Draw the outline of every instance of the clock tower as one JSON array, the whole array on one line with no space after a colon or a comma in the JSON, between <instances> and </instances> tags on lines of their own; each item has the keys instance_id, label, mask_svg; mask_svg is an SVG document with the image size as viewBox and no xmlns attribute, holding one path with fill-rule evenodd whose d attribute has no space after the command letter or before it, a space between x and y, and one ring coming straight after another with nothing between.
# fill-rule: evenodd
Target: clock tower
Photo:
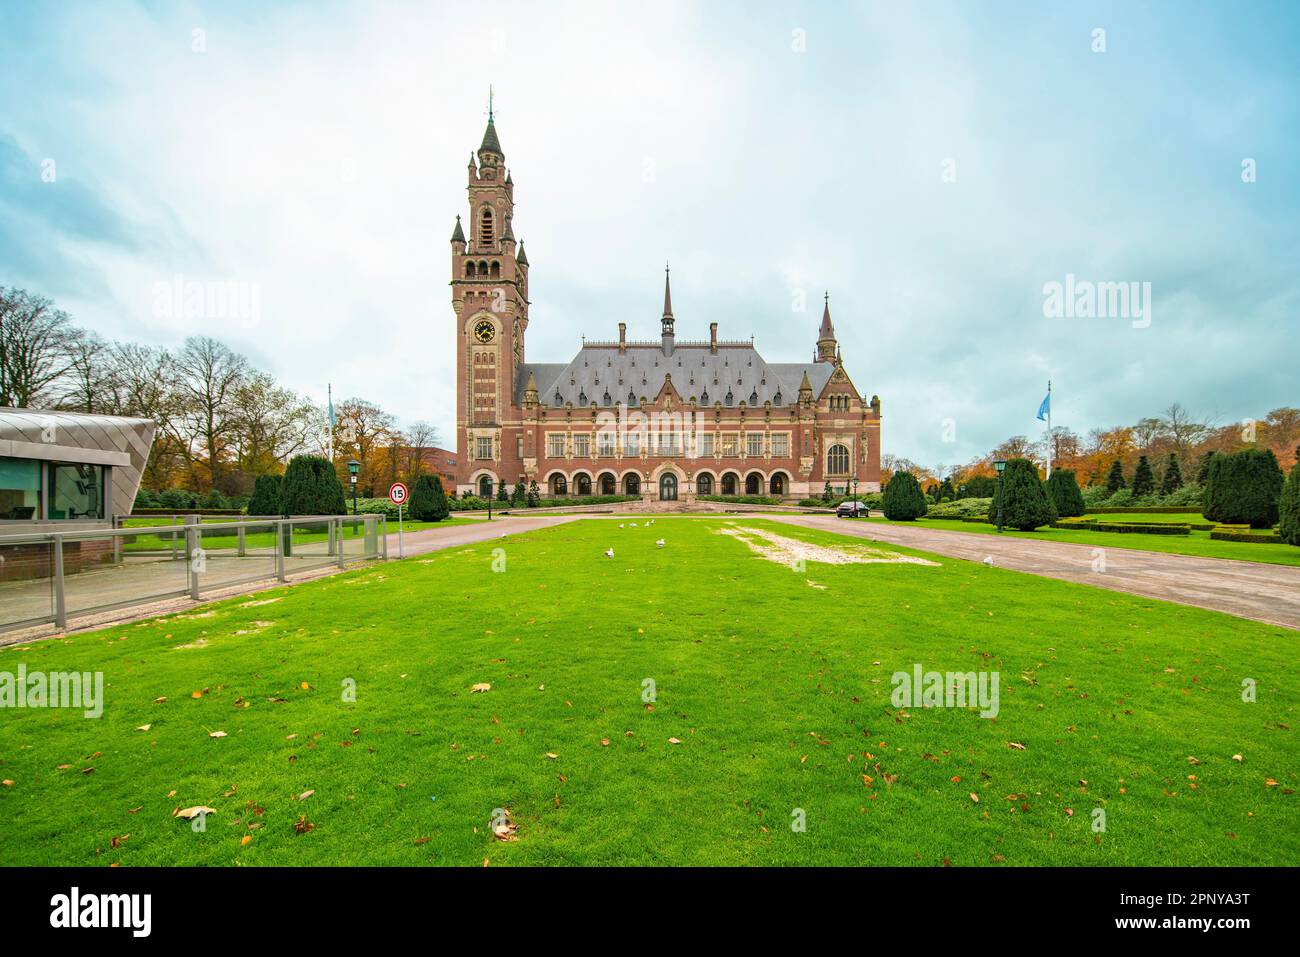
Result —
<instances>
[{"instance_id":1,"label":"clock tower","mask_svg":"<svg viewBox=\"0 0 1300 957\"><path fill-rule=\"evenodd\" d=\"M490 98L487 125L480 147L468 163L468 221L458 216L451 239L452 296L457 348L457 482L480 490L483 478L514 484L523 472L524 442L521 412L515 402L515 381L524 358L527 311L528 260L513 231L513 179L504 165L504 154L497 134Z\"/></svg>"}]
</instances>

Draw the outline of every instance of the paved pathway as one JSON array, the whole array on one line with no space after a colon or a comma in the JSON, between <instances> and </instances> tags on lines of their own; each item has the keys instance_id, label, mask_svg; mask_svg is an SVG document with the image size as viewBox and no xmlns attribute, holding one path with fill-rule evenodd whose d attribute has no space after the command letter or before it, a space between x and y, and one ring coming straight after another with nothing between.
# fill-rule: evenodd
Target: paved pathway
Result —
<instances>
[{"instance_id":1,"label":"paved pathway","mask_svg":"<svg viewBox=\"0 0 1300 957\"><path fill-rule=\"evenodd\" d=\"M582 517L582 515L526 516L516 515L489 521L484 519L468 524L403 533L404 543L403 557L408 557L448 548L481 542L511 534L523 533L570 522ZM387 535L388 557L395 560L398 556L398 536L395 532Z\"/></svg>"},{"instance_id":2,"label":"paved pathway","mask_svg":"<svg viewBox=\"0 0 1300 957\"><path fill-rule=\"evenodd\" d=\"M881 523L843 520L830 517L770 515L767 519L900 545L951 557L981 562L988 556L1000 567L1219 611L1300 630L1300 567L1162 553L1117 547L1105 549L1105 573L1092 571L1095 546Z\"/></svg>"}]
</instances>

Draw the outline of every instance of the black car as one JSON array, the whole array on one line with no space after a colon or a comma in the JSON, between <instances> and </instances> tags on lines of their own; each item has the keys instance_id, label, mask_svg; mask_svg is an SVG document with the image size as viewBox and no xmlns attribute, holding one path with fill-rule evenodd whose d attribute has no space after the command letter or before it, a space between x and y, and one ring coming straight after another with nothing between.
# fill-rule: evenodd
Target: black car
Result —
<instances>
[{"instance_id":1,"label":"black car","mask_svg":"<svg viewBox=\"0 0 1300 957\"><path fill-rule=\"evenodd\" d=\"M855 500L841 502L837 507L836 512L837 517L869 517L869 509L865 502Z\"/></svg>"}]
</instances>

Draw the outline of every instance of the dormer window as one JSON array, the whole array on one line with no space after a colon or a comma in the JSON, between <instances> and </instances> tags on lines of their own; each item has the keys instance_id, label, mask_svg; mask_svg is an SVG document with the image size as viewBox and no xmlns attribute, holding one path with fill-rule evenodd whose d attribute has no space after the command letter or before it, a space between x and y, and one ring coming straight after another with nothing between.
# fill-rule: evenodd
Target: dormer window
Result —
<instances>
[{"instance_id":1,"label":"dormer window","mask_svg":"<svg viewBox=\"0 0 1300 957\"><path fill-rule=\"evenodd\" d=\"M773 397L773 402L774 406L781 406L783 403L783 399L782 394L779 389Z\"/></svg>"},{"instance_id":2,"label":"dormer window","mask_svg":"<svg viewBox=\"0 0 1300 957\"><path fill-rule=\"evenodd\" d=\"M587 399L584 391L580 391L578 399L578 404L581 406L585 406L587 403Z\"/></svg>"},{"instance_id":3,"label":"dormer window","mask_svg":"<svg viewBox=\"0 0 1300 957\"><path fill-rule=\"evenodd\" d=\"M612 399L607 389L603 396L603 404L607 407L611 405Z\"/></svg>"},{"instance_id":4,"label":"dormer window","mask_svg":"<svg viewBox=\"0 0 1300 957\"><path fill-rule=\"evenodd\" d=\"M758 399L756 390L753 390L749 399L749 404L753 406L757 405Z\"/></svg>"},{"instance_id":5,"label":"dormer window","mask_svg":"<svg viewBox=\"0 0 1300 957\"><path fill-rule=\"evenodd\" d=\"M730 389L729 389L725 397L724 402L727 407L731 407L734 403L734 398L732 393Z\"/></svg>"}]
</instances>

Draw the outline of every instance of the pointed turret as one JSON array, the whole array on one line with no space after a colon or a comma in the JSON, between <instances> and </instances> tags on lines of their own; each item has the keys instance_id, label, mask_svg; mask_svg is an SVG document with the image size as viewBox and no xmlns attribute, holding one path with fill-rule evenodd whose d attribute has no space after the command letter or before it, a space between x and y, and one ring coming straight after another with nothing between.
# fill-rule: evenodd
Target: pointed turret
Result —
<instances>
[{"instance_id":1,"label":"pointed turret","mask_svg":"<svg viewBox=\"0 0 1300 957\"><path fill-rule=\"evenodd\" d=\"M802 404L811 404L813 400L813 392L806 368L803 373L798 395L799 402Z\"/></svg>"},{"instance_id":2,"label":"pointed turret","mask_svg":"<svg viewBox=\"0 0 1300 957\"><path fill-rule=\"evenodd\" d=\"M519 244L519 252L516 260L518 265L527 267L529 265L522 239Z\"/></svg>"},{"instance_id":3,"label":"pointed turret","mask_svg":"<svg viewBox=\"0 0 1300 957\"><path fill-rule=\"evenodd\" d=\"M825 295L824 310L818 336L817 345L816 362L836 362L837 345L834 330L829 311L829 296L828 291Z\"/></svg>"},{"instance_id":4,"label":"pointed turret","mask_svg":"<svg viewBox=\"0 0 1300 957\"><path fill-rule=\"evenodd\" d=\"M464 244L466 241L464 233L462 229L461 221L459 215L457 215L453 234L450 241L453 243L459 243Z\"/></svg>"},{"instance_id":5,"label":"pointed turret","mask_svg":"<svg viewBox=\"0 0 1300 957\"><path fill-rule=\"evenodd\" d=\"M526 383L523 397L525 406L536 405L538 402L538 388L535 376L530 370Z\"/></svg>"}]
</instances>

